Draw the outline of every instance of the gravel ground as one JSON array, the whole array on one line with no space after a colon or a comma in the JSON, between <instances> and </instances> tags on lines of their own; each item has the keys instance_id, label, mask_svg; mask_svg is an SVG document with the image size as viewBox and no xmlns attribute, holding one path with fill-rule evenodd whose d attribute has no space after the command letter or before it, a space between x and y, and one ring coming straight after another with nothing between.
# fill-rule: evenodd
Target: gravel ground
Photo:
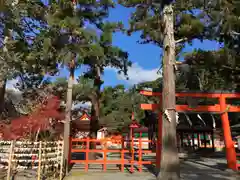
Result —
<instances>
[{"instance_id":1,"label":"gravel ground","mask_svg":"<svg viewBox=\"0 0 240 180\"><path fill-rule=\"evenodd\" d=\"M181 162L181 180L240 180L240 175L226 169L226 160L223 158L211 158L193 157ZM117 170L110 172L111 171L103 172L94 172L94 170L87 173L83 172L83 170L79 170L77 166L75 166L67 177L63 178L66 180L99 180L97 179L106 180L154 180L157 178L153 174L148 171L140 173L136 172L131 174L132 173L126 172L122 173ZM15 177L15 180L36 180L36 171L29 171L27 176L20 175L20 174ZM0 180L2 179L0 175Z\"/></svg>"},{"instance_id":2,"label":"gravel ground","mask_svg":"<svg viewBox=\"0 0 240 180\"><path fill-rule=\"evenodd\" d=\"M184 180L239 180L240 176L235 173L231 171L221 169L216 167L219 162L224 163L220 160L207 159L211 161L206 161L206 159L204 160L198 160L198 162L193 162L197 160L188 160L181 163L181 179ZM75 169L76 170L72 171L68 177L65 177L65 180L98 180L96 179L106 180L155 180L156 178L152 173L148 172L139 173L135 173L131 174L127 172L126 173L116 172L113 173L109 172L105 173L101 172L90 172L88 173L80 172Z\"/></svg>"}]
</instances>

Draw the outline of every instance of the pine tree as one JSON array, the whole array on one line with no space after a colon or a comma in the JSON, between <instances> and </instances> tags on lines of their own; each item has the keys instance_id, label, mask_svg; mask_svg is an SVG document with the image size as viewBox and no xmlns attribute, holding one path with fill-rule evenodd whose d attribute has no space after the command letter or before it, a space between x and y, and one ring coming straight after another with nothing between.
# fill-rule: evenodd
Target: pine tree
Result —
<instances>
[{"instance_id":1,"label":"pine tree","mask_svg":"<svg viewBox=\"0 0 240 180\"><path fill-rule=\"evenodd\" d=\"M219 43L223 43L220 50L214 51L206 51L198 50L186 56L185 61L188 64L192 66L192 70L195 74L202 82L203 85L209 81L213 82L208 84L203 90L217 89L220 90L240 90L240 78L239 74L240 70L240 50L240 23L239 19L240 5L239 1L235 0L232 1L224 0L221 1L211 1L206 4L204 8L200 13L203 18L204 16L212 30L209 32L214 40L218 41ZM193 77L190 72L189 77ZM215 79L212 77L215 76Z\"/></svg>"},{"instance_id":2,"label":"pine tree","mask_svg":"<svg viewBox=\"0 0 240 180\"><path fill-rule=\"evenodd\" d=\"M197 13L196 9L203 9L204 5L204 2L191 0L187 1L183 0L172 1L172 0L157 1L153 0L149 1L135 0L128 0L126 1L120 0L120 3L126 7L136 8L132 14L130 22L130 28L128 32L130 34L137 31L141 31L141 35L142 41L139 43L152 43L163 49L163 58L161 63L163 64L163 96L162 102L163 102L161 111L163 112L162 133L162 146L160 172L157 179L165 180L180 179L180 172L178 154L176 144L176 137L175 94L175 77L174 73L177 67L176 64L176 57L181 50L186 44L186 42L191 43L193 39L198 39L202 40L206 38L212 38L210 33L211 27L206 23L205 23L201 13Z\"/></svg>"},{"instance_id":3,"label":"pine tree","mask_svg":"<svg viewBox=\"0 0 240 180\"><path fill-rule=\"evenodd\" d=\"M69 69L69 74L66 107L66 114L64 136L65 144L68 144L70 131L71 112L72 102L72 95L74 76L74 71L83 64L89 64L90 70L88 74L92 75L95 82L93 87L97 87L93 94L95 96L93 104L95 111L99 111L99 102L101 81L100 77L105 65L107 66L112 61L117 60L117 49L111 47L111 32L120 25L113 25L109 23L104 24L103 21L108 15L108 9L114 5L112 1L104 1L106 0L94 1L87 0L83 1L49 1L46 9L44 13L46 18L44 19L45 25L42 25L42 28L35 45L40 47L36 53L40 55L50 63L58 62ZM68 158L69 147L65 145L64 155L66 163ZM97 112L91 122L96 122L98 119L99 113ZM97 132L95 126L93 131ZM120 63L117 67L121 67ZM100 29L100 36L98 33ZM116 61L117 63L121 61Z\"/></svg>"},{"instance_id":4,"label":"pine tree","mask_svg":"<svg viewBox=\"0 0 240 180\"><path fill-rule=\"evenodd\" d=\"M7 80L9 80L18 77L22 80L22 84L26 84L28 80L28 85L33 84L30 86L38 86L42 80L46 72L46 71L55 73L57 69L56 63L49 63L41 58L41 56L37 56L34 52L37 52L38 47L35 46L33 42L36 40L36 36L41 28L40 23L44 21L44 14L42 13L46 7L39 1L24 0L22 1L14 1L8 0L1 3L0 10L1 13L0 22L1 45L0 54L1 59L0 64L1 65L0 76L1 86L0 111L2 111L4 104L4 96L6 85ZM38 75L38 80L35 79Z\"/></svg>"},{"instance_id":5,"label":"pine tree","mask_svg":"<svg viewBox=\"0 0 240 180\"><path fill-rule=\"evenodd\" d=\"M184 66L188 66L186 71L180 67L179 70L182 70L182 74L185 79L181 78L181 83L185 81L185 87L191 90L210 91L218 90L223 91L232 91L237 89L239 85L237 82L239 82L239 76L237 72L237 66L238 66L237 62L230 58L231 54L224 48L216 51L209 51L197 50L186 55L184 62Z\"/></svg>"},{"instance_id":6,"label":"pine tree","mask_svg":"<svg viewBox=\"0 0 240 180\"><path fill-rule=\"evenodd\" d=\"M51 1L48 5L49 7L47 12L46 10L48 28L41 32L41 37L43 40L43 49L41 53L43 53L45 59L58 60L60 64L68 67L69 71L68 87L67 91L66 110L66 115L64 127L64 143L69 145L70 125L71 118L72 98L72 93L75 69L81 66L83 59L89 56L89 54L97 54L101 53L98 48L96 31L92 29L85 28L85 23L86 21L91 23L100 20L105 16L107 10L101 2L83 1L78 2L74 1ZM69 147L65 145L64 153L65 165L66 169L66 173L68 173L68 161Z\"/></svg>"},{"instance_id":7,"label":"pine tree","mask_svg":"<svg viewBox=\"0 0 240 180\"><path fill-rule=\"evenodd\" d=\"M90 96L91 102L92 102L91 123L91 133L92 137L95 137L98 129L98 124L100 116L100 101L101 95L100 90L103 83L101 79L101 75L104 71L104 68L108 66L114 67L119 70L119 73L124 73L122 74L127 75L127 69L131 64L128 60L128 53L123 51L119 48L112 45L112 35L113 33L122 29L122 24L120 23L114 23L104 22L106 23L101 23L96 25L100 31L100 35L98 43L102 51L102 56L99 56L93 55L88 58L84 59L84 64L89 66L90 67L89 71L85 74L85 77L88 78L93 79L94 83L93 84L93 90Z\"/></svg>"}]
</instances>

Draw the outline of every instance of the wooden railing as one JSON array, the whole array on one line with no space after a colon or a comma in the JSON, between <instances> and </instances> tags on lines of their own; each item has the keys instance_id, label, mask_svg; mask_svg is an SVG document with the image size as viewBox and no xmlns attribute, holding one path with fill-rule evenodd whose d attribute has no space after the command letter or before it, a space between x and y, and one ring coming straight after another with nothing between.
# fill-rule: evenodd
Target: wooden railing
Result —
<instances>
[{"instance_id":1,"label":"wooden railing","mask_svg":"<svg viewBox=\"0 0 240 180\"><path fill-rule=\"evenodd\" d=\"M152 153L152 151L148 149L143 149L143 143L146 143L151 141L149 140L144 140L140 138L138 139L126 140L118 141L116 144L116 141L107 139L101 140L87 138L85 139L71 139L70 142L70 154L75 153L81 153L79 152L85 153L85 158L82 160L74 160L70 158L69 164L76 163L86 164L85 165L85 171L89 171L89 164L102 164L103 168L103 172L107 170L107 165L109 164L113 164L120 165L120 169L122 173L123 172L126 165L130 165L130 171L134 173L134 166L138 166L138 172L142 172L143 167L141 166L149 164L154 164L155 162L154 161L146 160L142 157L143 154ZM89 159L89 153L103 154L101 159ZM120 156L118 157L120 158L112 160L108 158L108 154L110 154L111 153L116 153ZM92 146L96 148L90 148L91 144L100 144L96 146Z\"/></svg>"}]
</instances>

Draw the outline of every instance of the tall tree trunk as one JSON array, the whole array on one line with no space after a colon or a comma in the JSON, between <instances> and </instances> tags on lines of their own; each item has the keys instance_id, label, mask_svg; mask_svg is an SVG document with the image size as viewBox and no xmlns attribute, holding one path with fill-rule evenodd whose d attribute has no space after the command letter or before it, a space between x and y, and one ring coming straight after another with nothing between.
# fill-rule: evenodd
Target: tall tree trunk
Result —
<instances>
[{"instance_id":1,"label":"tall tree trunk","mask_svg":"<svg viewBox=\"0 0 240 180\"><path fill-rule=\"evenodd\" d=\"M99 125L100 107L100 95L101 81L101 77L100 68L97 66L95 67L96 77L94 81L94 91L95 91L93 96L92 99L91 117L90 128L90 135L92 138L96 138L97 132L98 128L99 130Z\"/></svg>"},{"instance_id":2,"label":"tall tree trunk","mask_svg":"<svg viewBox=\"0 0 240 180\"><path fill-rule=\"evenodd\" d=\"M90 129L90 137L92 138L96 138L98 127L99 110L99 105L98 101L97 96L95 93L93 96L92 94L91 101L92 105L91 110L91 114Z\"/></svg>"},{"instance_id":3,"label":"tall tree trunk","mask_svg":"<svg viewBox=\"0 0 240 180\"><path fill-rule=\"evenodd\" d=\"M67 97L66 102L65 118L64 129L64 154L65 170L66 174L68 174L69 169L68 165L69 159L69 145L70 129L71 117L72 99L72 93L74 78L75 65L73 64L74 65L70 66L70 75L68 81Z\"/></svg>"},{"instance_id":4,"label":"tall tree trunk","mask_svg":"<svg viewBox=\"0 0 240 180\"><path fill-rule=\"evenodd\" d=\"M162 146L161 157L160 172L157 178L159 180L180 180L180 170L178 154L177 146L176 131L176 117L175 106L176 102L175 95L175 74L174 70L175 56L175 51L174 28L174 19L173 8L171 4L165 6L163 10L163 20L165 24L164 35L164 47L163 52L164 50L163 65L163 81L162 104L163 117L162 130Z\"/></svg>"},{"instance_id":5,"label":"tall tree trunk","mask_svg":"<svg viewBox=\"0 0 240 180\"><path fill-rule=\"evenodd\" d=\"M5 98L6 86L7 80L5 79L1 81L0 88L0 116L1 118L3 114L2 114L4 110L5 104Z\"/></svg>"}]
</instances>

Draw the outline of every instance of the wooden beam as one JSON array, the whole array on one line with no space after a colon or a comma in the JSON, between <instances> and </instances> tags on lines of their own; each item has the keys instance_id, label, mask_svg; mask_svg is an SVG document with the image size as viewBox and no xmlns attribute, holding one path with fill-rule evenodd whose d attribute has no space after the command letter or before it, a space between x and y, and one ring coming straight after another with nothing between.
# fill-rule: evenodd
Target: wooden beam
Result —
<instances>
[{"instance_id":1,"label":"wooden beam","mask_svg":"<svg viewBox=\"0 0 240 180\"><path fill-rule=\"evenodd\" d=\"M231 93L233 94L227 93L191 93L183 92L181 93L176 93L176 97L190 97L207 98L220 98L220 96L222 96L226 98L240 98L240 93ZM147 96L160 96L163 94L160 92L155 92L143 90L142 91L141 89L140 94Z\"/></svg>"},{"instance_id":2,"label":"wooden beam","mask_svg":"<svg viewBox=\"0 0 240 180\"><path fill-rule=\"evenodd\" d=\"M204 105L198 106L195 108L191 108L187 105L176 105L176 110L179 112L184 112L188 111L197 112L220 112L220 106L218 105ZM158 104L142 104L140 105L141 109L146 110L151 110L153 111L160 108L160 105ZM240 112L240 106L236 106L226 105L229 107L225 110L228 112Z\"/></svg>"},{"instance_id":3,"label":"wooden beam","mask_svg":"<svg viewBox=\"0 0 240 180\"><path fill-rule=\"evenodd\" d=\"M146 110L152 110L153 111L158 109L159 107L160 109L160 105L158 104L141 104L140 107L141 109Z\"/></svg>"},{"instance_id":4,"label":"wooden beam","mask_svg":"<svg viewBox=\"0 0 240 180\"><path fill-rule=\"evenodd\" d=\"M227 112L240 112L240 106L234 106L230 105L231 106L228 105L226 106L229 106L229 110L228 108Z\"/></svg>"},{"instance_id":5,"label":"wooden beam","mask_svg":"<svg viewBox=\"0 0 240 180\"><path fill-rule=\"evenodd\" d=\"M220 112L220 107L219 105L203 106L198 106L195 108L191 108L187 105L176 105L176 110L180 112L190 111L195 112Z\"/></svg>"}]
</instances>

